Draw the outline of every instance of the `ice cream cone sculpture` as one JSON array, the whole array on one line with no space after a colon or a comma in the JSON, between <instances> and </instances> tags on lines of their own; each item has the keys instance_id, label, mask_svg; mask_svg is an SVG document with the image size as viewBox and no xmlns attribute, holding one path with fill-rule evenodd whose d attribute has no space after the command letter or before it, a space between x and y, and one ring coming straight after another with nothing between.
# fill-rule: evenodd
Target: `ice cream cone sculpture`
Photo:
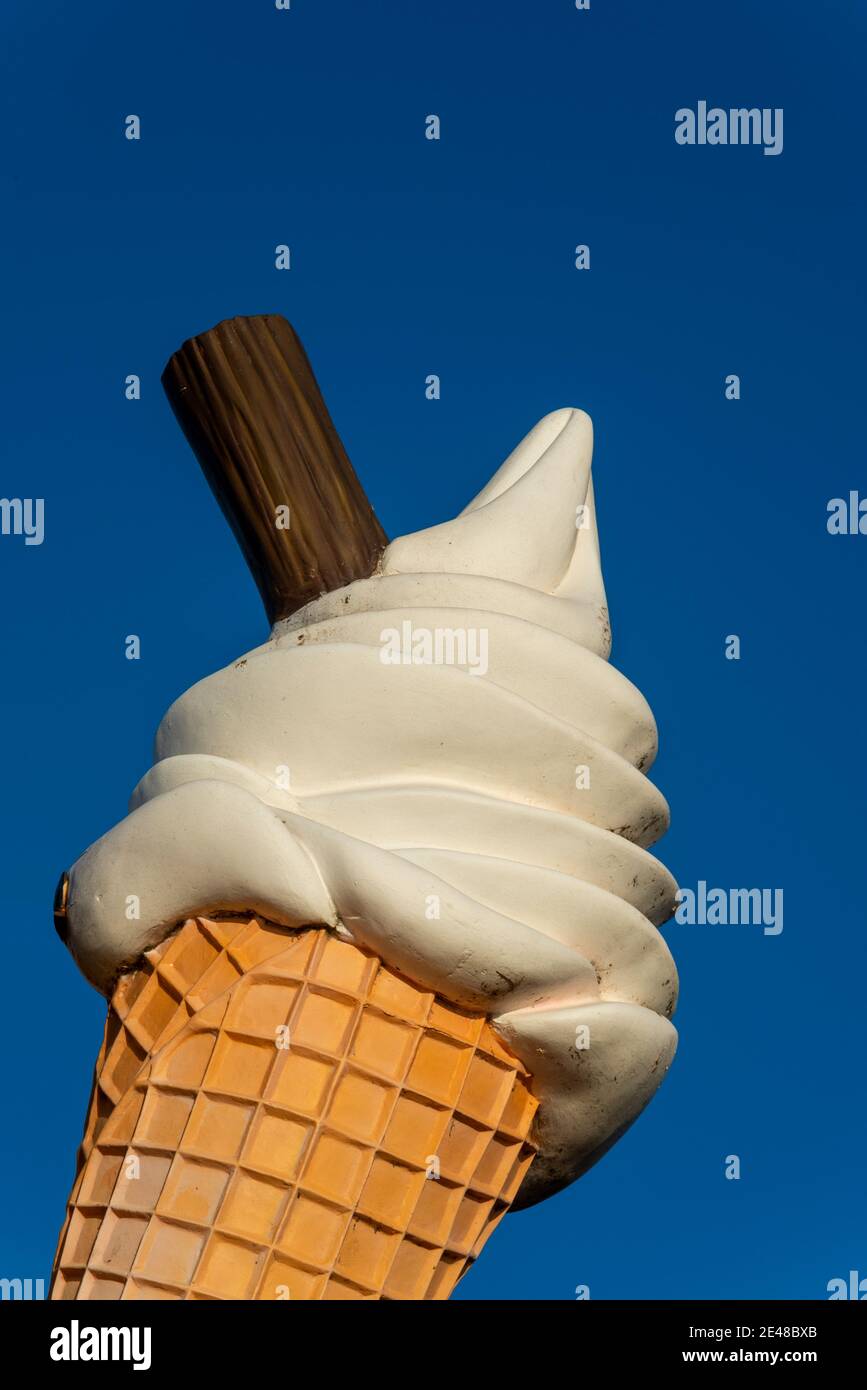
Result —
<instances>
[{"instance_id":1,"label":"ice cream cone sculpture","mask_svg":"<svg viewBox=\"0 0 867 1390\"><path fill-rule=\"evenodd\" d=\"M183 345L163 377L170 399L252 567L273 625L269 641L179 697L159 727L154 765L134 791L128 816L92 846L63 878L56 905L57 928L86 976L110 1000L106 1030L52 1285L53 1299L445 1299L506 1212L544 1199L578 1177L620 1137L655 1092L675 1052L676 969L658 927L672 912L675 882L646 849L667 828L668 807L645 775L656 752L656 724L641 694L607 662L610 642L590 476L592 429L584 412L565 409L542 419L457 520L387 543L331 422L299 342L282 318L234 319Z\"/></svg>"}]
</instances>

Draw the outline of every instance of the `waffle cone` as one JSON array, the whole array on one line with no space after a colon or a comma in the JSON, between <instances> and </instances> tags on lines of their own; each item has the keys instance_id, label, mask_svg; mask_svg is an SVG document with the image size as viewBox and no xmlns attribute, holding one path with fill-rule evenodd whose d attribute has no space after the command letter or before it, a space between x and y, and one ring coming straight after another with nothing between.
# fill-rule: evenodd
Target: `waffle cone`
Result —
<instances>
[{"instance_id":1,"label":"waffle cone","mask_svg":"<svg viewBox=\"0 0 867 1390\"><path fill-rule=\"evenodd\" d=\"M120 980L112 996L73 1188L56 1254L51 1299L446 1299L511 1204L535 1152L529 1136L536 1105L526 1073L485 1020L414 986L367 952L320 927L289 931L249 916L227 920L191 919Z\"/></svg>"}]
</instances>

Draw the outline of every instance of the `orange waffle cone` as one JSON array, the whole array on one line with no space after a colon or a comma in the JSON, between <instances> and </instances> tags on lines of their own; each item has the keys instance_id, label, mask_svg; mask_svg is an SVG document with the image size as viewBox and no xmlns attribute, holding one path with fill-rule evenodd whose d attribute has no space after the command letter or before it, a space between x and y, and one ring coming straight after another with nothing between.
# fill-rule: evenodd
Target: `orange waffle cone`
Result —
<instances>
[{"instance_id":1,"label":"orange waffle cone","mask_svg":"<svg viewBox=\"0 0 867 1390\"><path fill-rule=\"evenodd\" d=\"M289 931L251 917L229 920L192 919L119 981L112 998L67 1218L57 1249L51 1299L446 1299L511 1203L535 1152L529 1134L536 1106L526 1073L484 1020L416 987L370 954L321 927Z\"/></svg>"}]
</instances>

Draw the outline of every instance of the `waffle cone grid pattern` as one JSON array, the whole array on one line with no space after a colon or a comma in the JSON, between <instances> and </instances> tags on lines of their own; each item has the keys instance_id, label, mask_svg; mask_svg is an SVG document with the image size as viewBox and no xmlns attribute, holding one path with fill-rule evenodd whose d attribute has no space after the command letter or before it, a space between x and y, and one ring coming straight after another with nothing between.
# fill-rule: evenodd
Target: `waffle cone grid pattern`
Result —
<instances>
[{"instance_id":1,"label":"waffle cone grid pattern","mask_svg":"<svg viewBox=\"0 0 867 1390\"><path fill-rule=\"evenodd\" d=\"M536 1107L526 1072L482 1016L466 1013L390 971L378 958L320 927L289 931L248 916L241 919L192 919L121 979L112 997L73 1189L57 1251L51 1299L446 1299L513 1200L536 1151L528 1137Z\"/></svg>"}]
</instances>

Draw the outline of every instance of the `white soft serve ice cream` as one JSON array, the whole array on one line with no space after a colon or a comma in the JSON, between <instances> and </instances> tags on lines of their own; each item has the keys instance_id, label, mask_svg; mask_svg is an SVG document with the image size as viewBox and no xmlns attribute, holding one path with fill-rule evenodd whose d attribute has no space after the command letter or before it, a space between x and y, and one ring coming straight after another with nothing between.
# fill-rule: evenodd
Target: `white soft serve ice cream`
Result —
<instances>
[{"instance_id":1,"label":"white soft serve ice cream","mask_svg":"<svg viewBox=\"0 0 867 1390\"><path fill-rule=\"evenodd\" d=\"M129 816L94 845L70 871L68 943L85 974L101 989L189 915L227 909L253 909L288 927L323 922L381 955L389 965L461 1006L485 1012L535 1079L539 1149L516 1205L546 1196L588 1168L636 1117L657 1088L675 1052L676 967L657 927L672 912L675 884L646 848L668 827L668 805L644 775L656 752L655 722L640 692L607 663L610 639L593 510L591 420L579 410L560 410L541 420L457 520L393 541L373 576L324 595L275 627L268 643L190 689L170 709L157 732L155 764L133 793ZM397 632L407 655L397 664L387 658ZM464 639L476 660L449 665ZM125 915L131 894L139 900L137 921Z\"/></svg>"}]
</instances>

